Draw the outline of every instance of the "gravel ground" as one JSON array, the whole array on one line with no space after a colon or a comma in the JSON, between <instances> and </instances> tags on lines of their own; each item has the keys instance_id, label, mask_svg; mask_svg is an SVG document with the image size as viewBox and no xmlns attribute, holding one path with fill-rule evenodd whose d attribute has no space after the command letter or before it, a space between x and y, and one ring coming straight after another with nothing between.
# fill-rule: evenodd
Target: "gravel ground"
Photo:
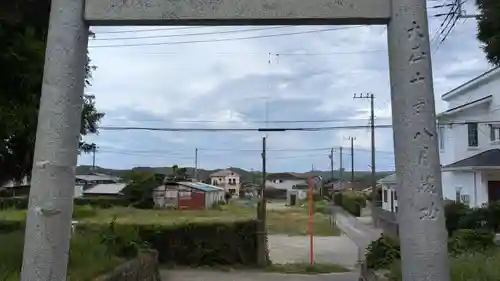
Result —
<instances>
[{"instance_id":1,"label":"gravel ground","mask_svg":"<svg viewBox=\"0 0 500 281\"><path fill-rule=\"evenodd\" d=\"M346 235L339 236L319 237L314 237L313 245L315 261L319 263L332 263L341 265L350 268L354 268L358 260L358 248ZM272 262L281 264L286 263L302 263L309 262L309 236L268 235L270 254L270 258Z\"/></svg>"},{"instance_id":2,"label":"gravel ground","mask_svg":"<svg viewBox=\"0 0 500 281\"><path fill-rule=\"evenodd\" d=\"M356 272L328 274L314 275L282 274L258 272L259 271L240 271L242 270L228 272L204 270L195 270L191 269L181 270L178 269L174 270L163 270L161 273L162 280L167 281L258 281L304 281L302 280L311 281L359 281L359 273Z\"/></svg>"}]
</instances>

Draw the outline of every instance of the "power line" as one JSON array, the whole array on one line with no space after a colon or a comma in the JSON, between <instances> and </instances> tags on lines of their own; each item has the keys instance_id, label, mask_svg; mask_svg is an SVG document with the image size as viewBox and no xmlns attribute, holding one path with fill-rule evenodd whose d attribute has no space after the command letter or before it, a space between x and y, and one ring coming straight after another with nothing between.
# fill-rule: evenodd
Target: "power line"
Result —
<instances>
[{"instance_id":1,"label":"power line","mask_svg":"<svg viewBox=\"0 0 500 281\"><path fill-rule=\"evenodd\" d=\"M147 43L127 44L104 45L90 46L88 48L96 48L119 47L125 47L148 46L173 45L185 44L198 43L202 43L221 42L243 40L256 39L286 36L315 33L331 31L349 29L355 28L359 28L361 26L349 26L345 27L341 27L331 28L316 30L303 31L297 32L292 32L275 34L261 35L244 37L228 38L211 39L203 40L179 41L169 42Z\"/></svg>"},{"instance_id":2,"label":"power line","mask_svg":"<svg viewBox=\"0 0 500 281\"><path fill-rule=\"evenodd\" d=\"M373 50L346 51L333 52L323 53L282 53L278 52L260 53L242 53L234 52L212 53L194 53L172 52L146 53L138 53L141 55L201 55L209 55L232 56L248 56L252 55L267 56L281 57L292 56L328 56L348 54L374 53L381 52L386 52L386 49L375 49Z\"/></svg>"},{"instance_id":3,"label":"power line","mask_svg":"<svg viewBox=\"0 0 500 281\"><path fill-rule=\"evenodd\" d=\"M339 122L362 121L369 121L369 119L365 119L359 118L355 119L345 118L341 119L340 119L306 120L271 120L267 121L263 120L230 120L226 121L214 120L178 120L168 122L170 123L239 123L237 124L246 123L264 124L269 123L285 123L283 124L290 123L330 123ZM377 120L385 119L383 120L388 120L391 118L377 118ZM155 121L164 123L164 120L155 120Z\"/></svg>"},{"instance_id":4,"label":"power line","mask_svg":"<svg viewBox=\"0 0 500 281\"><path fill-rule=\"evenodd\" d=\"M286 128L280 127L282 128L170 128L148 127L125 127L105 126L99 127L100 130L115 131L132 131L136 130L147 131L161 131L184 132L228 132L233 131L238 132L275 132L298 131L323 131L327 130L350 129L361 129L368 128L371 126L363 125L349 125L347 126L339 126L317 127L312 127L308 128L306 127ZM391 128L393 125L375 125L375 128Z\"/></svg>"},{"instance_id":5,"label":"power line","mask_svg":"<svg viewBox=\"0 0 500 281\"><path fill-rule=\"evenodd\" d=\"M186 27L171 27L167 28L149 29L142 29L132 30L112 31L104 31L93 33L96 34L113 34L128 33L145 32L164 31L171 31L180 30L195 29L206 28L210 26L188 26Z\"/></svg>"},{"instance_id":6,"label":"power line","mask_svg":"<svg viewBox=\"0 0 500 281\"><path fill-rule=\"evenodd\" d=\"M290 26L278 26L276 27L268 27L248 29L233 30L219 31L208 32L196 33L178 34L158 35L145 36L133 37L129 37L107 38L95 38L90 41L98 41L121 40L128 40L162 38L180 37L187 36L213 35L220 34L240 33L247 32L278 29L287 28Z\"/></svg>"},{"instance_id":7,"label":"power line","mask_svg":"<svg viewBox=\"0 0 500 281\"><path fill-rule=\"evenodd\" d=\"M169 156L184 157L187 153L191 153L191 150L182 153L178 150L161 150L155 149L141 150L121 149L111 148L104 147L97 152L112 153L123 153L131 155L135 155L166 154ZM271 149L267 149L268 152L305 152L322 151L326 152L331 151L331 147L326 147L322 148L305 148ZM197 148L200 153L204 151L207 152L262 152L258 149L240 149L236 148L232 149L222 148ZM387 154L394 155L393 151L376 150L377 153ZM355 146L354 150L357 151L370 152L372 149L356 148ZM333 153L340 153L335 148ZM347 149L347 146L342 148ZM326 154L320 154L324 156ZM211 153L208 155L212 155Z\"/></svg>"}]
</instances>

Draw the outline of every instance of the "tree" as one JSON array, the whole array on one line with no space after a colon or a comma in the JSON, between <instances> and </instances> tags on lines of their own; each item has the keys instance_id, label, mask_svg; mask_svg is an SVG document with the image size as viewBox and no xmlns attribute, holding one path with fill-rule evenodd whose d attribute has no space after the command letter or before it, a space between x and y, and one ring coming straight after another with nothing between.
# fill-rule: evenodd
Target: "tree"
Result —
<instances>
[{"instance_id":1,"label":"tree","mask_svg":"<svg viewBox=\"0 0 500 281\"><path fill-rule=\"evenodd\" d=\"M162 184L165 176L160 174L156 174L149 172L145 172L131 171L124 176L128 183L126 187L121 191L124 195L130 202L132 206L139 208L151 208L154 206L153 193L154 189Z\"/></svg>"},{"instance_id":2,"label":"tree","mask_svg":"<svg viewBox=\"0 0 500 281\"><path fill-rule=\"evenodd\" d=\"M172 168L172 172L171 174L167 176L167 179L171 181L179 181L186 180L188 179L187 170L186 168L179 168L178 165L173 165Z\"/></svg>"},{"instance_id":3,"label":"tree","mask_svg":"<svg viewBox=\"0 0 500 281\"><path fill-rule=\"evenodd\" d=\"M480 17L478 19L478 30L477 37L479 41L483 44L482 48L486 54L487 60L491 63L497 66L500 66L500 2L497 0L476 0L477 7L480 13Z\"/></svg>"},{"instance_id":4,"label":"tree","mask_svg":"<svg viewBox=\"0 0 500 281\"><path fill-rule=\"evenodd\" d=\"M0 65L3 65L0 69L0 185L11 180L18 181L29 175L31 170L37 124L38 110L41 90L44 60L45 45L50 7L50 0L21 0L17 1L1 1L0 6ZM98 125L104 114L97 111L95 107L95 97L85 95L82 116L81 136L98 132ZM85 67L87 71L86 85L90 85L91 73L95 68L89 58ZM88 152L90 146L81 140L80 147L83 151Z\"/></svg>"}]
</instances>

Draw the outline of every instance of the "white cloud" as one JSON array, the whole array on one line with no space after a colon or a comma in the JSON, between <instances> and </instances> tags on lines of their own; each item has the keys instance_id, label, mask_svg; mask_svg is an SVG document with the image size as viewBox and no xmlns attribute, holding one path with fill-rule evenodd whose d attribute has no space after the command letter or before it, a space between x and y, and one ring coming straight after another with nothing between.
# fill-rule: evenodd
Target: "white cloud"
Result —
<instances>
[{"instance_id":1,"label":"white cloud","mask_svg":"<svg viewBox=\"0 0 500 281\"><path fill-rule=\"evenodd\" d=\"M90 48L91 59L98 67L94 74L93 86L86 90L96 95L97 107L107 113L103 124L110 125L160 127L221 128L248 128L265 127L265 119L272 120L337 120L336 122L286 123L269 123L268 127L307 127L351 125L368 125L369 100L352 99L354 93L375 93L376 125L390 122L391 113L386 31L383 26L366 26L300 35L247 40L169 45L144 45L139 47L107 48ZM212 133L190 132L118 132L102 131L100 135L87 138L107 148L97 158L99 165L118 168L130 167L136 165L147 166L179 164L193 165L194 148L205 148L200 153L200 168L211 168L231 166L259 169L262 132L222 132ZM435 91L438 112L446 106L439 98L444 93L488 69L484 56L475 38L475 22L459 22L449 37L433 56ZM127 40L123 39L92 41L91 46L121 44L149 44L195 40L205 40L312 30L326 27L289 27L227 35L215 32L250 28L246 27L198 27L186 29L166 29L160 26L151 32L121 33L102 33L111 31L134 30L130 27L92 28L98 39L155 36L177 36ZM356 136L356 169L367 169L369 162L370 135L368 129L332 131L269 133L268 146L273 149L309 149L350 146L347 136ZM319 169L328 169L327 150L301 152L270 152L270 170L309 170L312 163ZM391 129L377 129L376 142L378 150L385 151L377 161L380 169L393 169L392 156L386 153L393 149ZM441 19L430 18L430 35L434 35ZM89 163L90 157L84 155L80 157L80 163ZM215 33L210 35L187 36L192 33ZM141 149L139 153L126 153L128 149ZM233 151L210 151L216 148L225 148ZM349 157L345 156L344 166L349 167ZM243 152L237 150L249 148L257 151ZM433 42L432 49L436 49L438 40ZM211 121L194 123L188 120Z\"/></svg>"}]
</instances>

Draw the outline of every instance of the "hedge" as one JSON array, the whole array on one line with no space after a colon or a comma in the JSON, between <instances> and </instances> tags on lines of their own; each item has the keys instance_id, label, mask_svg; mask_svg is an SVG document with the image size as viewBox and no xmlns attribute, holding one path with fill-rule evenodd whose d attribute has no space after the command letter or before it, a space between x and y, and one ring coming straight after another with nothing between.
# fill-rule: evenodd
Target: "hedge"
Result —
<instances>
[{"instance_id":1,"label":"hedge","mask_svg":"<svg viewBox=\"0 0 500 281\"><path fill-rule=\"evenodd\" d=\"M90 206L103 209L117 206L128 207L130 203L127 199L120 198L93 197L95 198L74 198L74 205L77 206L89 205ZM0 209L10 209L8 208L17 209L27 209L28 205L29 199L28 197L12 197L8 198L0 198Z\"/></svg>"},{"instance_id":2,"label":"hedge","mask_svg":"<svg viewBox=\"0 0 500 281\"><path fill-rule=\"evenodd\" d=\"M340 206L345 210L351 214L357 217L361 216L361 210L364 206L366 203L363 196L351 195L349 195L341 193L336 193L334 196L334 203L339 206Z\"/></svg>"},{"instance_id":3,"label":"hedge","mask_svg":"<svg viewBox=\"0 0 500 281\"><path fill-rule=\"evenodd\" d=\"M258 256L257 237L257 220L247 221L207 223L188 223L176 225L135 225L110 223L106 225L100 224L82 224L77 226L77 235L86 235L97 232L102 233L102 241L113 254L124 257L130 257L136 255L138 249L147 247L158 251L158 258L160 263L168 265L195 266L242 265L252 267L257 267ZM20 230L24 231L25 223L20 221L0 221L0 233L7 233Z\"/></svg>"},{"instance_id":4,"label":"hedge","mask_svg":"<svg viewBox=\"0 0 500 281\"><path fill-rule=\"evenodd\" d=\"M109 240L111 245L119 245L122 249L114 251L126 253L131 252L134 245L145 245L158 251L158 258L160 263L169 265L192 266L196 267L201 266L232 265L257 266L257 220L248 220L250 221L206 223L188 223L176 225L138 225L110 224L105 240ZM95 231L95 227L103 229L103 225L80 225L81 232L87 230ZM111 226L112 231L108 231Z\"/></svg>"}]
</instances>

